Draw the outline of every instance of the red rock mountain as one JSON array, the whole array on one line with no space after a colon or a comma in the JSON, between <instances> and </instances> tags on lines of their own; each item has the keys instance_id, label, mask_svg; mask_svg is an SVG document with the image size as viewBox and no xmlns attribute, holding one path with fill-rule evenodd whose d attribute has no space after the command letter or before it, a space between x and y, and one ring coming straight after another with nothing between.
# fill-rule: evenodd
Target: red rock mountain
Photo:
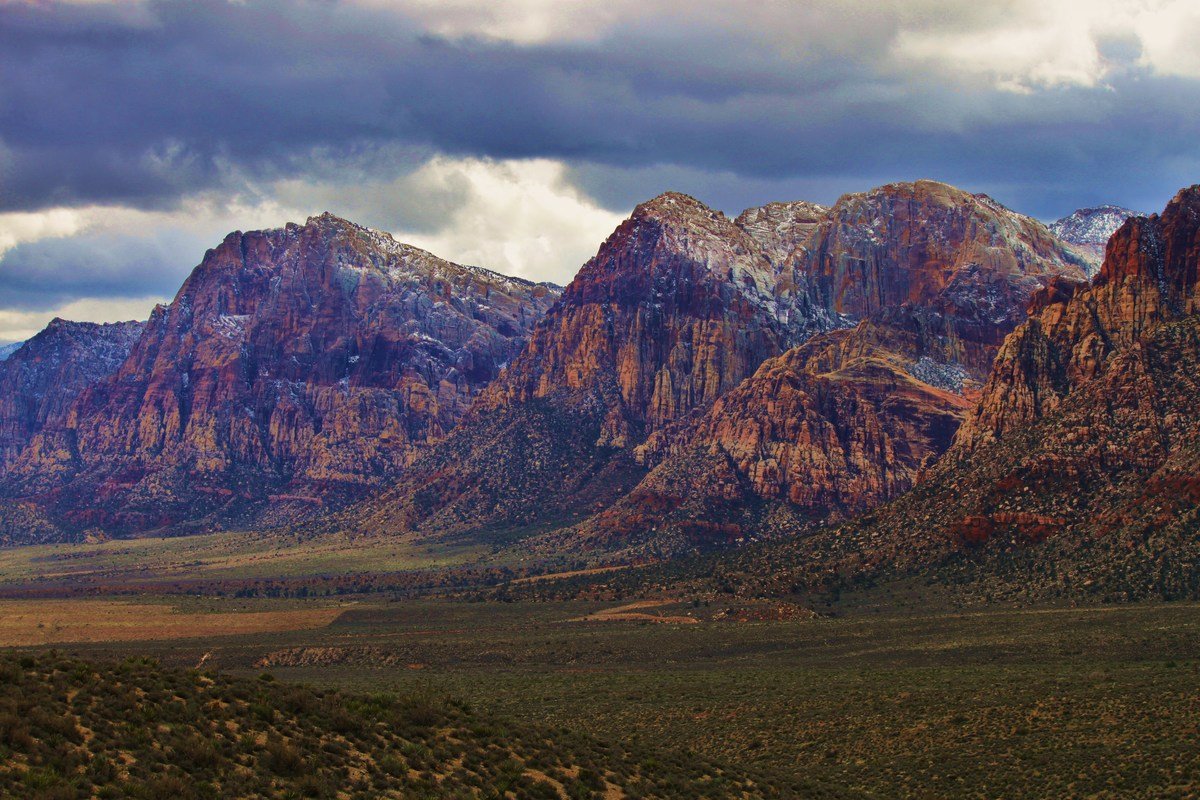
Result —
<instances>
[{"instance_id":1,"label":"red rock mountain","mask_svg":"<svg viewBox=\"0 0 1200 800\"><path fill-rule=\"evenodd\" d=\"M748 210L733 222L686 196L669 193L638 207L579 274L535 332L525 352L482 395L462 425L403 481L348 523L374 529L445 531L504 521L553 527L603 510L577 532L622 543L659 535L647 521L675 513L689 532L701 521L745 512L760 498L805 505L815 517L867 508L911 486L919 469L945 450L1004 335L1021 322L1030 295L1059 275L1083 279L1081 264L1041 225L985 198L927 181L844 197L832 210L798 202Z\"/></svg>"},{"instance_id":2,"label":"red rock mountain","mask_svg":"<svg viewBox=\"0 0 1200 800\"><path fill-rule=\"evenodd\" d=\"M750 374L763 360L816 331L832 328L839 322L822 308L814 307L793 273L770 237L759 237L686 195L668 193L638 207L604 244L596 257L584 265L513 366L481 398L479 412L553 396L569 403L586 403L596 396L612 400L598 444L623 447L694 409L707 406ZM810 214L808 205L794 204L780 210L781 224L804 227Z\"/></svg>"},{"instance_id":3,"label":"red rock mountain","mask_svg":"<svg viewBox=\"0 0 1200 800\"><path fill-rule=\"evenodd\" d=\"M283 229L232 234L205 255L170 305L157 308L126 360L112 376L91 386L74 402L59 429L42 431L12 464L7 493L36 498L72 527L135 530L213 515L223 518L261 512L265 503L276 517L356 494L393 476L454 426L476 396L524 346L531 328L559 294L559 289L452 263L326 213Z\"/></svg>"},{"instance_id":4,"label":"red rock mountain","mask_svg":"<svg viewBox=\"0 0 1200 800\"><path fill-rule=\"evenodd\" d=\"M1090 285L1053 284L1033 299L1030 319L1006 339L978 404L958 433L955 444L924 483L865 520L804 545L792 561L829 564L828 552L846 552L845 564L887 565L887 570L934 570L944 578L985 584L996 595L1051 597L1103 592L1107 597L1194 597L1200 590L1200 361L1200 185L1181 191L1160 215L1130 218L1108 242L1103 268Z\"/></svg>"},{"instance_id":5,"label":"red rock mountain","mask_svg":"<svg viewBox=\"0 0 1200 800\"><path fill-rule=\"evenodd\" d=\"M785 251L761 230L746 229L688 196L669 192L639 206L581 270L532 335L525 350L481 396L461 426L393 489L354 513L344 524L375 530L452 530L496 523L575 518L598 505L610 504L640 478L644 470L631 460L631 449L652 432L709 405L752 373L764 359L780 353L810 335L845 323L813 302L810 289L779 253ZM790 228L811 225L812 207L803 203L772 208L774 235L787 240Z\"/></svg>"},{"instance_id":6,"label":"red rock mountain","mask_svg":"<svg viewBox=\"0 0 1200 800\"><path fill-rule=\"evenodd\" d=\"M1031 295L1048 284L1084 277L1080 263L1037 222L1009 211L990 199L931 182L893 185L841 199L810 232L793 257L834 313L862 321L854 328L823 333L783 355L765 361L753 376L723 396L702 416L652 435L634 454L653 471L620 503L580 527L587 536L624 543L640 535L677 547L703 544L706 539L744 538L763 528L762 515L770 512L773 531L861 513L912 488L922 471L949 447L1004 337L1022 320Z\"/></svg>"}]
</instances>

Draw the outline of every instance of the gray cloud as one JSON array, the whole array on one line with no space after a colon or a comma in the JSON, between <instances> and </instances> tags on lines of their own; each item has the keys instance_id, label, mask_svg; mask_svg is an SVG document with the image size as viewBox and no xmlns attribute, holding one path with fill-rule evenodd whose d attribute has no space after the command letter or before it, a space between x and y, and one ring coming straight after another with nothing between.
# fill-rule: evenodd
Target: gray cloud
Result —
<instances>
[{"instance_id":1,"label":"gray cloud","mask_svg":"<svg viewBox=\"0 0 1200 800\"><path fill-rule=\"evenodd\" d=\"M48 310L81 298L169 297L175 294L190 269L213 242L169 228L144 234L99 233L47 239L17 245L0 257L0 295L5 309Z\"/></svg>"},{"instance_id":2,"label":"gray cloud","mask_svg":"<svg viewBox=\"0 0 1200 800\"><path fill-rule=\"evenodd\" d=\"M723 18L659 16L616 25L594 39L524 43L429 36L418 21L399 13L340 3L275 0L250 4L150 1L137 14L109 5L0 5L0 209L22 209L100 202L164 208L201 189L245 190L248 185L325 171L403 172L429 152L498 158L548 157L571 163L581 182L618 208L662 190L663 177L690 175L722 207L779 199L779 195L751 197L747 187L796 191L864 188L878 178L934 177L989 192L1028 212L1049 217L1100 200L1153 207L1195 176L1200 90L1195 80L1156 77L1127 63L1102 88L1060 87L1023 95L1000 91L981 80L897 65L888 48L901 26L914 22L901 3L872 15L838 13L839 4L813 3L794 10L788 29L722 27ZM974 16L925 10L947 30L974 21ZM1131 45L1107 39L1103 52L1125 63L1137 55ZM421 211L414 202L408 212L419 227Z\"/></svg>"},{"instance_id":3,"label":"gray cloud","mask_svg":"<svg viewBox=\"0 0 1200 800\"><path fill-rule=\"evenodd\" d=\"M384 229L450 258L540 279L566 281L628 208L666 189L684 190L731 214L773 199L825 201L886 182L927 176L991 194L1013 208L1048 219L1102 201L1153 211L1200 173L1200 69L1181 23L1171 22L1176 37L1146 36L1145 5L1123 0L830 0L742 4L665 0L611 0L607 3L369 0L137 0L133 2L0 3L0 340L26 338L54 315L93 320L144 317L153 303L174 294L189 269L229 230L274 226L326 210ZM1200 12L1187 22L1200 33Z\"/></svg>"}]
</instances>

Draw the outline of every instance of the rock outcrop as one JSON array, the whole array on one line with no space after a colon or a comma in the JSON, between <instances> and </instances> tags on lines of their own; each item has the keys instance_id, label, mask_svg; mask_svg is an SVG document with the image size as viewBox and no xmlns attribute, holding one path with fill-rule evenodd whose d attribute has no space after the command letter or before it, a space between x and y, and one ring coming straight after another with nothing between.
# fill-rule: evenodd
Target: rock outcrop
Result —
<instances>
[{"instance_id":1,"label":"rock outcrop","mask_svg":"<svg viewBox=\"0 0 1200 800\"><path fill-rule=\"evenodd\" d=\"M791 527L842 519L866 511L909 490L947 448L974 401L1001 341L1021 321L1032 294L1084 278L1080 263L1037 222L1007 210L992 200L932 182L893 185L841 199L791 252L801 274L830 313L861 321L853 328L824 333L762 365L756 374L717 400L707 412L651 434L634 456L652 471L624 500L578 527L585 537L610 543L652 538L655 548L703 546L705 537L742 539L778 526L781 505Z\"/></svg>"},{"instance_id":2,"label":"rock outcrop","mask_svg":"<svg viewBox=\"0 0 1200 800\"><path fill-rule=\"evenodd\" d=\"M608 407L602 443L624 447L695 408L706 407L751 374L765 358L779 353L817 331L834 328L840 320L815 305L784 261L772 257L784 251L771 240L765 245L743 228L685 194L668 193L637 207L631 217L614 232L591 261L584 265L511 368L481 397L479 412L501 409L534 399L554 397L569 403L587 403L599 396ZM778 214L787 221L794 209L805 225L811 215L808 205L794 204Z\"/></svg>"},{"instance_id":3,"label":"rock outcrop","mask_svg":"<svg viewBox=\"0 0 1200 800\"><path fill-rule=\"evenodd\" d=\"M974 195L941 183L920 181L909 184L894 184L840 199L810 241L810 271L826 294L826 303L835 311L858 319L903 306L923 309L942 354L940 361L960 363L979 378L986 375L999 344L1024 318L1029 297L1056 275L1084 279L1082 261L1071 253L1037 221L1011 211L985 195Z\"/></svg>"},{"instance_id":4,"label":"rock outcrop","mask_svg":"<svg viewBox=\"0 0 1200 800\"><path fill-rule=\"evenodd\" d=\"M129 355L114 375L89 387L72 404L58 429L41 431L12 464L6 492L37 499L75 527L135 530L206 517L269 513L281 516L355 496L396 474L455 425L477 395L524 346L531 329L557 297L560 289L450 263L379 233L327 214L282 229L232 234L205 256L171 304L157 308Z\"/></svg>"},{"instance_id":5,"label":"rock outcrop","mask_svg":"<svg viewBox=\"0 0 1200 800\"><path fill-rule=\"evenodd\" d=\"M1031 319L1007 339L998 357L979 405L958 437L958 450L970 451L1011 431L1022 429L1053 413L1072 391L1106 375L1111 361L1143 351L1143 338L1166 322L1182 319L1196 312L1195 285L1200 264L1200 247L1196 242L1197 193L1187 189L1173 199L1161 217L1131 217L1108 242L1104 264L1090 286L1057 284L1033 300Z\"/></svg>"},{"instance_id":6,"label":"rock outcrop","mask_svg":"<svg viewBox=\"0 0 1200 800\"><path fill-rule=\"evenodd\" d=\"M644 474L630 453L649 434L711 404L757 369L760 363L819 331L846 324L841 318L813 304L810 288L779 253L788 248L772 245L687 195L667 193L637 207L581 270L532 335L526 349L480 397L461 426L401 483L361 510L352 523L368 529L442 531L504 523L526 525L538 520L573 520L615 500ZM772 231L810 225L813 208L804 203L772 209Z\"/></svg>"},{"instance_id":7,"label":"rock outcrop","mask_svg":"<svg viewBox=\"0 0 1200 800\"><path fill-rule=\"evenodd\" d=\"M1005 340L978 405L961 428L951 449L916 489L861 521L802 545L792 560L834 566L828 554L842 551L855 571L874 564L892 570L933 572L942 580L985 585L999 596L1050 597L1098 593L1111 598L1200 596L1200 358L1200 185L1181 191L1160 215L1130 218L1108 242L1103 268L1090 285L1052 285L1033 299L1031 318Z\"/></svg>"}]
</instances>

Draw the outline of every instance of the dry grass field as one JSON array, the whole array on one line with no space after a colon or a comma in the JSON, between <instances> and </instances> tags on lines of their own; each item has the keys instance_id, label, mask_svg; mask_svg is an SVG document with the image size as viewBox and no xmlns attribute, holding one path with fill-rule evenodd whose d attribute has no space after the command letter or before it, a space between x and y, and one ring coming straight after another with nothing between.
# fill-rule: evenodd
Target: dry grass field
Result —
<instances>
[{"instance_id":1,"label":"dry grass field","mask_svg":"<svg viewBox=\"0 0 1200 800\"><path fill-rule=\"evenodd\" d=\"M98 599L72 600L47 599L43 600L0 600L0 647L24 647L55 644L151 641L159 642L210 637L248 635L312 629L330 625L349 604L314 605L302 608L192 612L182 611L174 604L137 602Z\"/></svg>"},{"instance_id":2,"label":"dry grass field","mask_svg":"<svg viewBox=\"0 0 1200 800\"><path fill-rule=\"evenodd\" d=\"M470 547L425 546L392 539L360 539L337 534L306 540L242 532L223 532L183 537L124 539L78 545L49 545L0 549L0 586L32 584L85 578L119 583L125 581L167 581L179 578L225 580L267 576L276 578L361 571L382 572L449 567L474 561L481 555L481 549Z\"/></svg>"}]
</instances>

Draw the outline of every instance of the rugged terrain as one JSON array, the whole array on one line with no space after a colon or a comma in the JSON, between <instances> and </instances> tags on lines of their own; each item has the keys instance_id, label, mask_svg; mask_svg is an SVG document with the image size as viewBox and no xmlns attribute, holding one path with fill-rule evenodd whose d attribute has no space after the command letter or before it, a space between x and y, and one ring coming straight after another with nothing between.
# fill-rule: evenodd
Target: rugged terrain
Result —
<instances>
[{"instance_id":1,"label":"rugged terrain","mask_svg":"<svg viewBox=\"0 0 1200 800\"><path fill-rule=\"evenodd\" d=\"M1103 205L1097 207L1083 208L1050 224L1049 229L1057 237L1071 246L1089 265L1088 276L1092 277L1098 272L1103 261L1106 244L1113 233L1130 217L1139 216L1139 212L1113 205Z\"/></svg>"},{"instance_id":2,"label":"rugged terrain","mask_svg":"<svg viewBox=\"0 0 1200 800\"><path fill-rule=\"evenodd\" d=\"M157 308L129 353L112 376L91 384L65 410L57 408L9 465L5 494L37 502L68 530L139 531L179 523L282 520L341 502L387 480L455 426L475 397L523 347L530 330L560 292L556 287L509 278L486 270L453 264L381 234L327 214L282 229L232 234L205 256L171 304Z\"/></svg>"},{"instance_id":3,"label":"rugged terrain","mask_svg":"<svg viewBox=\"0 0 1200 800\"><path fill-rule=\"evenodd\" d=\"M61 426L74 401L84 390L114 373L126 359L142 331L144 324L137 322L103 324L72 322L56 318L41 332L17 348L0 362L0 479L34 436L48 426Z\"/></svg>"},{"instance_id":4,"label":"rugged terrain","mask_svg":"<svg viewBox=\"0 0 1200 800\"><path fill-rule=\"evenodd\" d=\"M490 525L558 529L543 541L550 548L645 546L669 551L741 538L761 523L761 501L781 502L781 513L809 521L862 511L909 489L920 470L947 448L1005 335L1023 320L1029 297L1053 280L1083 280L1082 263L1041 225L988 199L929 181L845 196L831 209L798 202L747 210L733 222L689 197L669 193L640 206L580 272L509 369L482 394L462 425L391 490L348 516L345 524L367 530L446 532Z\"/></svg>"},{"instance_id":5,"label":"rugged terrain","mask_svg":"<svg viewBox=\"0 0 1200 800\"><path fill-rule=\"evenodd\" d=\"M583 532L609 540L638 536L677 547L795 531L815 522L858 514L907 491L946 448L973 401L1004 336L1024 318L1024 307L1033 293L1052 282L1083 278L1078 263L1037 222L1011 212L990 199L931 182L892 185L841 199L812 230L796 262L830 308L844 318L860 320L855 327L820 334L798 347L763 363L753 376L722 397L702 415L654 435L636 451L637 459L655 468L624 501L582 526Z\"/></svg>"},{"instance_id":6,"label":"rugged terrain","mask_svg":"<svg viewBox=\"0 0 1200 800\"><path fill-rule=\"evenodd\" d=\"M867 511L911 489L944 451L978 396L1000 344L1024 319L1030 300L1084 282L1087 262L1039 223L982 196L929 180L844 196L830 208L802 202L768 204L730 219L686 195L671 192L639 205L564 291L450 263L328 214L280 230L232 234L197 267L171 304L157 309L125 360L64 395L7 450L3 517L10 542L27 523L35 540L154 530L179 533L232 524L295 525L363 499L314 529L452 536L501 542L529 536L552 550L634 548L664 554L772 533L793 533ZM1101 223L1064 227L1083 237Z\"/></svg>"},{"instance_id":7,"label":"rugged terrain","mask_svg":"<svg viewBox=\"0 0 1200 800\"><path fill-rule=\"evenodd\" d=\"M815 304L810 285L786 261L795 240L811 226L815 208L807 204L780 204L765 212L758 226L747 230L690 197L670 192L637 207L578 274L534 332L523 354L482 394L460 427L391 491L354 514L349 523L373 530L445 530L493 522L523 522L560 514L574 516L613 501L641 477L642 469L631 457L632 448L652 432L712 403L751 374L764 361L814 333L846 324L834 311ZM761 231L763 244L750 231Z\"/></svg>"},{"instance_id":8,"label":"rugged terrain","mask_svg":"<svg viewBox=\"0 0 1200 800\"><path fill-rule=\"evenodd\" d=\"M1006 339L979 401L958 432L952 448L910 493L854 522L821 534L742 553L726 565L752 585L810 589L920 574L935 582L958 584L979 603L998 597L1029 599L1090 596L1108 599L1196 597L1200 592L1200 494L1195 477L1200 468L1200 321L1196 287L1200 266L1200 186L1181 191L1160 215L1130 218L1109 241L1103 268L1090 285L1058 281L1033 298L1030 319Z\"/></svg>"}]
</instances>

